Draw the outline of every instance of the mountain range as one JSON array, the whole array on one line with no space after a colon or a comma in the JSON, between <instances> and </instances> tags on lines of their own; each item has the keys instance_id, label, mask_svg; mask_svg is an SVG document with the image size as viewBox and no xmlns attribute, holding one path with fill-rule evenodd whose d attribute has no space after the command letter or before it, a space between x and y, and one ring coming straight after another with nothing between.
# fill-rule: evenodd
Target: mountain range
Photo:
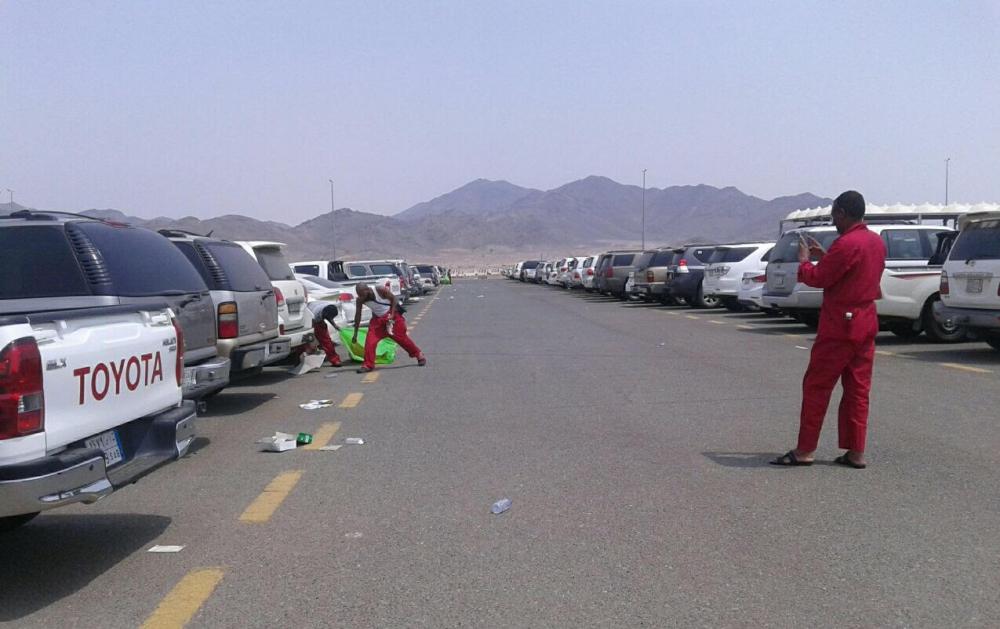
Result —
<instances>
[{"instance_id":1,"label":"mountain range","mask_svg":"<svg viewBox=\"0 0 1000 629\"><path fill-rule=\"evenodd\" d=\"M83 212L87 215L155 229L179 229L231 239L280 241L288 245L290 259L325 258L333 254L331 235L336 244L336 256L384 256L488 259L514 252L570 253L585 249L639 244L642 222L643 190L638 186L620 184L606 177L592 176L546 191L517 186L509 182L478 179L452 191L389 216L344 209L328 212L294 226L233 214L204 219L195 217L142 219L114 209L94 209ZM645 225L647 245L671 244L694 240L711 241L752 240L776 236L780 219L792 210L827 205L832 201L809 193L764 200L731 187L696 185L645 189ZM0 203L0 215L24 207Z\"/></svg>"}]
</instances>

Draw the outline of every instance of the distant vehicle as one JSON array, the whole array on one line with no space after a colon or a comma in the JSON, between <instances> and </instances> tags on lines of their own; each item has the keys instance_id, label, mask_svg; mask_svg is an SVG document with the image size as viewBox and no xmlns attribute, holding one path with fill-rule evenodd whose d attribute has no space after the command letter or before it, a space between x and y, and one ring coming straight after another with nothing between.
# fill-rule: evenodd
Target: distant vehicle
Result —
<instances>
[{"instance_id":1,"label":"distant vehicle","mask_svg":"<svg viewBox=\"0 0 1000 629\"><path fill-rule=\"evenodd\" d=\"M658 301L665 304L673 303L673 299L666 289L666 278L670 267L674 261L675 257L679 257L671 247L658 248L642 270L636 273L633 286L633 294L641 298L651 301Z\"/></svg>"},{"instance_id":2,"label":"distant vehicle","mask_svg":"<svg viewBox=\"0 0 1000 629\"><path fill-rule=\"evenodd\" d=\"M294 278L294 274L283 253L284 243L256 241L235 241L256 259L269 278L274 289L277 301L279 324L279 337L288 341L293 352L314 340L310 314L305 307L305 292L300 282Z\"/></svg>"},{"instance_id":3,"label":"distant vehicle","mask_svg":"<svg viewBox=\"0 0 1000 629\"><path fill-rule=\"evenodd\" d=\"M307 304L316 301L326 301L338 306L339 313L335 320L338 325L342 327L353 325L356 310L357 296L356 285L344 285L316 276L296 274L296 278L302 283L307 290ZM371 311L367 308L362 308L362 325L367 326L371 316ZM332 336L336 341L337 335L331 331Z\"/></svg>"},{"instance_id":4,"label":"distant vehicle","mask_svg":"<svg viewBox=\"0 0 1000 629\"><path fill-rule=\"evenodd\" d=\"M639 281L645 282L645 272L650 263L658 252L658 249L651 249L642 251L636 255L635 259L632 266L633 268L629 275L630 281L628 291L628 298L635 299L649 300L647 290L639 288Z\"/></svg>"},{"instance_id":5,"label":"distant vehicle","mask_svg":"<svg viewBox=\"0 0 1000 629\"><path fill-rule=\"evenodd\" d=\"M216 317L218 354L231 360L231 371L235 373L257 371L264 366L284 360L291 354L290 340L280 338L276 292L263 268L245 249L236 243L175 230L160 230L184 255L208 284Z\"/></svg>"},{"instance_id":6,"label":"distant vehicle","mask_svg":"<svg viewBox=\"0 0 1000 629\"><path fill-rule=\"evenodd\" d=\"M413 266L420 274L425 287L433 289L441 285L441 274L438 268L434 266L421 264Z\"/></svg>"},{"instance_id":7,"label":"distant vehicle","mask_svg":"<svg viewBox=\"0 0 1000 629\"><path fill-rule=\"evenodd\" d=\"M401 302L404 298L401 277L402 271L389 261L345 261L341 260L331 261L320 260L312 261L295 262L290 265L296 273L319 276L334 281L354 286L359 283L363 282L373 285L386 285Z\"/></svg>"},{"instance_id":8,"label":"distant vehicle","mask_svg":"<svg viewBox=\"0 0 1000 629\"><path fill-rule=\"evenodd\" d=\"M731 311L738 311L744 308L739 302L739 294L743 277L748 272L758 272L763 274L766 268L768 254L774 246L773 241L741 244L721 245L715 248L706 265L703 283L703 291L706 296L717 298L724 307Z\"/></svg>"},{"instance_id":9,"label":"distant vehicle","mask_svg":"<svg viewBox=\"0 0 1000 629\"><path fill-rule=\"evenodd\" d=\"M626 299L625 286L629 276L634 270L633 265L637 255L642 252L636 250L623 250L610 252L610 258L605 267L602 286L605 293L621 299Z\"/></svg>"},{"instance_id":10,"label":"distant vehicle","mask_svg":"<svg viewBox=\"0 0 1000 629\"><path fill-rule=\"evenodd\" d=\"M568 289L572 287L573 275L579 265L585 259L581 257L568 257L560 268L560 272L558 278L558 284L564 288Z\"/></svg>"},{"instance_id":11,"label":"distant vehicle","mask_svg":"<svg viewBox=\"0 0 1000 629\"><path fill-rule=\"evenodd\" d=\"M748 310L761 310L771 313L775 313L778 311L765 307L763 299L764 287L766 283L766 275L765 271L746 271L743 275L737 300L742 307Z\"/></svg>"},{"instance_id":12,"label":"distant vehicle","mask_svg":"<svg viewBox=\"0 0 1000 629\"><path fill-rule=\"evenodd\" d=\"M713 308L719 306L719 300L704 293L703 285L705 265L715 249L715 245L703 245L693 244L673 249L676 255L668 271L666 282L667 289L672 297L682 299L691 306L697 308Z\"/></svg>"},{"instance_id":13,"label":"distant vehicle","mask_svg":"<svg viewBox=\"0 0 1000 629\"><path fill-rule=\"evenodd\" d=\"M560 285L560 277L561 269L566 268L566 258L563 258L553 263L545 281L545 283L552 286L556 286Z\"/></svg>"},{"instance_id":14,"label":"distant vehicle","mask_svg":"<svg viewBox=\"0 0 1000 629\"><path fill-rule=\"evenodd\" d=\"M519 273L519 279L523 282L534 282L536 276L536 272L540 262L537 260L528 260L521 263L521 267Z\"/></svg>"},{"instance_id":15,"label":"distant vehicle","mask_svg":"<svg viewBox=\"0 0 1000 629\"><path fill-rule=\"evenodd\" d=\"M1000 211L970 214L960 219L960 233L952 246L943 267L939 283L940 302L934 304L934 315L939 324L949 327L963 326L975 333L995 349L1000 350Z\"/></svg>"},{"instance_id":16,"label":"distant vehicle","mask_svg":"<svg viewBox=\"0 0 1000 629\"><path fill-rule=\"evenodd\" d=\"M590 292L594 290L594 286L596 275L596 264L600 254L592 254L584 259L584 262L578 270L580 275L580 285L586 292ZM574 285L575 287L575 278Z\"/></svg>"},{"instance_id":17,"label":"distant vehicle","mask_svg":"<svg viewBox=\"0 0 1000 629\"><path fill-rule=\"evenodd\" d=\"M594 265L595 269L595 278L593 284L593 290L602 294L607 294L607 271L613 256L612 252L606 252L599 255Z\"/></svg>"}]
</instances>

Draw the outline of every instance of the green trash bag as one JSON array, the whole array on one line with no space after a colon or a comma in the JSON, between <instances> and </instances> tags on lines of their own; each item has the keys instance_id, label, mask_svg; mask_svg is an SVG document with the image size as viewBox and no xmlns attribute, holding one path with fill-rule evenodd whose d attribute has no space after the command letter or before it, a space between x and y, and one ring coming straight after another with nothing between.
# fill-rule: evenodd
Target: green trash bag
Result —
<instances>
[{"instance_id":1,"label":"green trash bag","mask_svg":"<svg viewBox=\"0 0 1000 629\"><path fill-rule=\"evenodd\" d=\"M360 363L364 361L364 349L367 332L367 328L359 328L358 333L358 341L356 344L352 343L354 333L353 328L349 329L340 329L340 336L344 346L347 350L352 361ZM381 339L376 347L376 364L390 364L394 362L396 354L397 344L389 337Z\"/></svg>"}]
</instances>

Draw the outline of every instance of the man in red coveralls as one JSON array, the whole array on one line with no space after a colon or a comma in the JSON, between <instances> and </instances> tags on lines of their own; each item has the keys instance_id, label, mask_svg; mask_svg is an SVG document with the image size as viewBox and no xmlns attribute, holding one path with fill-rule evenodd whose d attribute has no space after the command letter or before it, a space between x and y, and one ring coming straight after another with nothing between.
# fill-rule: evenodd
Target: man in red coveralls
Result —
<instances>
[{"instance_id":1,"label":"man in red coveralls","mask_svg":"<svg viewBox=\"0 0 1000 629\"><path fill-rule=\"evenodd\" d=\"M843 393L839 409L839 447L847 451L834 462L857 469L866 467L864 455L874 354L878 323L875 300L881 297L880 282L885 262L886 250L881 237L869 230L863 221L866 203L860 192L848 191L836 198L830 216L840 235L827 252L814 240L808 245L800 242L798 281L824 290L819 327L803 382L803 397L797 447L770 463L785 466L805 466L813 463L820 432L832 392L838 380L842 381ZM821 258L815 266L810 263L810 253Z\"/></svg>"},{"instance_id":2,"label":"man in red coveralls","mask_svg":"<svg viewBox=\"0 0 1000 629\"><path fill-rule=\"evenodd\" d=\"M377 286L373 289L364 283L359 283L356 287L358 298L352 343L357 343L357 337L361 319L361 306L368 306L372 313L366 336L363 366L357 370L359 374L374 371L377 346L380 340L388 336L401 346L411 357L417 359L418 365L425 366L427 361L420 350L407 335L405 320L400 312L395 296L387 287Z\"/></svg>"}]
</instances>

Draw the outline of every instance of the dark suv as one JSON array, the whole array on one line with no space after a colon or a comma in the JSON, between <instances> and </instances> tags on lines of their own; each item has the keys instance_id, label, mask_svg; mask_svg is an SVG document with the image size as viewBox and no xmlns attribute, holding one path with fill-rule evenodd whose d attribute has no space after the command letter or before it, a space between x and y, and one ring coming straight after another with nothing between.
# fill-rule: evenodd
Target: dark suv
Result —
<instances>
[{"instance_id":1,"label":"dark suv","mask_svg":"<svg viewBox=\"0 0 1000 629\"><path fill-rule=\"evenodd\" d=\"M688 245L674 249L675 256L667 273L666 288L672 298L683 299L690 305L697 308L713 308L719 305L718 298L703 295L703 283L705 266L715 249L715 245Z\"/></svg>"},{"instance_id":2,"label":"dark suv","mask_svg":"<svg viewBox=\"0 0 1000 629\"><path fill-rule=\"evenodd\" d=\"M14 247L44 247L46 242L68 242L74 255L72 260L63 259L53 248L51 255L59 264L50 269L50 276L63 276L65 284L72 284L74 289L60 292L58 296L32 299L20 306L17 299L4 302L4 314L42 310L64 310L116 305L167 305L174 313L183 330L184 350L183 395L185 399L198 399L225 387L229 383L230 360L220 356L216 348L216 332L213 308L208 286L184 256L162 236L150 230L74 214L24 210L4 217L4 225L22 224L36 230L58 232L56 236L40 233L16 243ZM68 279L81 273L86 281L81 285ZM6 254L15 260L30 258L7 250ZM5 268L3 274L17 273L17 269ZM64 265L78 265L75 273Z\"/></svg>"}]
</instances>

